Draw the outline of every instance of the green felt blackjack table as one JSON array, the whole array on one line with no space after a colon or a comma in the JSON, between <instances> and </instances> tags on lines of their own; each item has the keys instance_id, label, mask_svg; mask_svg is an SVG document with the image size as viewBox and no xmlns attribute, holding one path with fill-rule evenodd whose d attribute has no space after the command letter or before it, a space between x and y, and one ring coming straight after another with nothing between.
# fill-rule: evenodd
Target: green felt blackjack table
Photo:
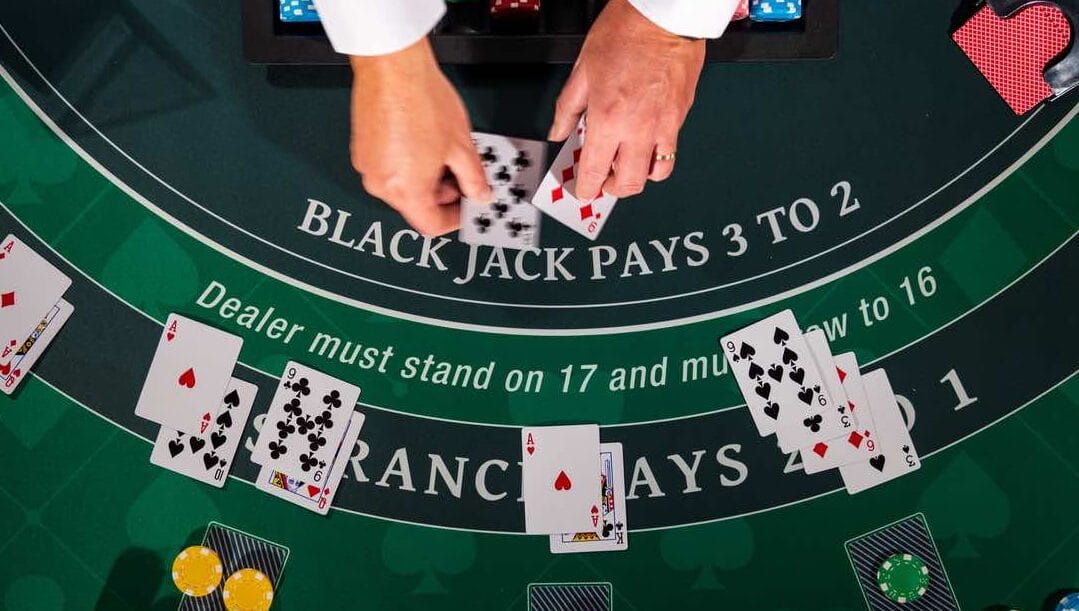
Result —
<instances>
[{"instance_id":1,"label":"green felt blackjack table","mask_svg":"<svg viewBox=\"0 0 1079 611\"><path fill-rule=\"evenodd\" d=\"M17 393L0 410L0 610L175 609L179 598L167 574L173 556L216 520L290 547L274 609L525 609L529 583L609 582L615 609L853 610L866 608L843 542L917 512L924 514L962 608L1040 609L1051 592L1079 586L1079 278L1079 127L1076 95L1066 95L1016 118L949 38L954 3L926 0L842 4L838 52L829 60L708 64L680 145L676 175L619 205L595 243L548 221L539 251L519 253L418 236L384 205L364 194L348 162L348 72L336 66L266 67L244 61L238 7L206 0L153 2L46 0L0 5L0 229L15 234L69 275L75 313ZM864 369L886 368L923 464L919 471L856 495L847 494L836 471L811 475L756 432L716 342L719 336L788 307L804 327L825 329L835 353L854 350ZM246 441L221 491L149 464L156 426L132 412L164 321L174 311L244 337L235 376L260 387ZM524 536L518 445L521 425L599 422L602 439L624 444L630 549L620 553L551 555L546 537ZM333 510L324 518L255 490L250 449L284 364L293 359L359 385L366 422ZM543 138L566 66L447 67L480 131ZM489 384L466 384L435 374L465 365L490 371Z\"/></svg>"}]
</instances>

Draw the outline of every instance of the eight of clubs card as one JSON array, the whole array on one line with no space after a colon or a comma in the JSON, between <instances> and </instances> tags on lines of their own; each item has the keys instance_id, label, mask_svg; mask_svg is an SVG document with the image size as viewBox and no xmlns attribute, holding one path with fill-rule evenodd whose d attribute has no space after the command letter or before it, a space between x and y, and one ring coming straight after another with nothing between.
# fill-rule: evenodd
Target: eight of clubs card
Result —
<instances>
[{"instance_id":1,"label":"eight of clubs card","mask_svg":"<svg viewBox=\"0 0 1079 611\"><path fill-rule=\"evenodd\" d=\"M579 165L584 146L586 130L583 118L572 136L566 141L536 192L532 203L542 211L590 240L594 240L598 237L618 200L612 196L601 193L591 200L579 200L575 195L580 169Z\"/></svg>"},{"instance_id":2,"label":"eight of clubs card","mask_svg":"<svg viewBox=\"0 0 1079 611\"><path fill-rule=\"evenodd\" d=\"M459 237L461 241L469 244L518 249L537 247L539 242L539 227L542 214L531 203L541 176L541 164L545 157L547 143L474 132L473 139L485 170L486 178L493 191L494 203L484 204L463 198L461 204L461 226Z\"/></svg>"},{"instance_id":3,"label":"eight of clubs card","mask_svg":"<svg viewBox=\"0 0 1079 611\"><path fill-rule=\"evenodd\" d=\"M557 534L571 532L581 532L597 528L600 520L599 498L596 493L599 479L596 469L600 449L598 425L577 425L570 426L532 427L522 429L521 441L522 459L522 495L525 507L526 533L531 534Z\"/></svg>"},{"instance_id":4,"label":"eight of clubs card","mask_svg":"<svg viewBox=\"0 0 1079 611\"><path fill-rule=\"evenodd\" d=\"M167 320L136 407L136 415L189 435L201 436L209 430L239 355L243 342L242 338L173 313Z\"/></svg>"},{"instance_id":5,"label":"eight of clubs card","mask_svg":"<svg viewBox=\"0 0 1079 611\"><path fill-rule=\"evenodd\" d=\"M327 515L340 486L343 476L355 449L365 418L363 412L353 412L342 440L332 460L328 475L321 484L308 483L266 466L261 468L256 485L261 490L279 498L283 499L322 515Z\"/></svg>"},{"instance_id":6,"label":"eight of clubs card","mask_svg":"<svg viewBox=\"0 0 1079 611\"><path fill-rule=\"evenodd\" d=\"M862 375L862 379L870 411L879 436L876 442L877 450L870 458L838 467L848 493L853 494L885 482L920 468L920 462L886 373L879 369Z\"/></svg>"},{"instance_id":7,"label":"eight of clubs card","mask_svg":"<svg viewBox=\"0 0 1079 611\"><path fill-rule=\"evenodd\" d=\"M328 474L328 470L360 395L360 388L295 362L288 362L261 430L252 458L254 462L315 484L322 484Z\"/></svg>"},{"instance_id":8,"label":"eight of clubs card","mask_svg":"<svg viewBox=\"0 0 1079 611\"><path fill-rule=\"evenodd\" d=\"M2 381L0 385L0 390L6 394L12 394L27 373L46 349L72 314L74 309L72 305L61 298L41 320L29 336L17 350L11 360L0 365L0 374Z\"/></svg>"},{"instance_id":9,"label":"eight of clubs card","mask_svg":"<svg viewBox=\"0 0 1079 611\"><path fill-rule=\"evenodd\" d=\"M0 351L0 375L7 376L11 370L11 362L17 350L25 341L40 321L57 302L71 284L71 280L13 235L8 235L0 246L0 341L3 347Z\"/></svg>"},{"instance_id":10,"label":"eight of clubs card","mask_svg":"<svg viewBox=\"0 0 1079 611\"><path fill-rule=\"evenodd\" d=\"M582 532L550 535L550 549L552 553L565 553L611 551L623 551L628 549L628 528L626 519L623 456L622 445L618 443L603 443L601 447L599 464L600 480L597 490L600 504L600 519L595 528Z\"/></svg>"},{"instance_id":11,"label":"eight of clubs card","mask_svg":"<svg viewBox=\"0 0 1079 611\"><path fill-rule=\"evenodd\" d=\"M785 453L807 446L836 426L836 419L831 417L833 401L827 394L812 356L792 312L785 310L722 338L720 343L760 434L769 435L783 428L786 435L778 440ZM831 437L841 434L841 426Z\"/></svg>"},{"instance_id":12,"label":"eight of clubs card","mask_svg":"<svg viewBox=\"0 0 1079 611\"><path fill-rule=\"evenodd\" d=\"M228 384L219 410L207 432L201 436L193 436L164 427L160 429L151 456L152 463L216 487L223 487L232 464L257 393L257 386L232 377Z\"/></svg>"}]
</instances>

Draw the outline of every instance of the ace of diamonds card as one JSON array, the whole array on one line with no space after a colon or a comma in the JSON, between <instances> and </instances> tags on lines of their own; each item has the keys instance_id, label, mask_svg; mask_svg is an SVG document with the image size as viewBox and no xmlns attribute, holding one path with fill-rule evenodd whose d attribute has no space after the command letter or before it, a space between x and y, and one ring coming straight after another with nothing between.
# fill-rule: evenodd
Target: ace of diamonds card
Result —
<instances>
[{"instance_id":1,"label":"ace of diamonds card","mask_svg":"<svg viewBox=\"0 0 1079 611\"><path fill-rule=\"evenodd\" d=\"M17 350L25 341L38 323L53 307L71 284L71 280L12 234L8 235L0 245L0 343L0 375L7 377L12 369L12 362Z\"/></svg>"}]
</instances>

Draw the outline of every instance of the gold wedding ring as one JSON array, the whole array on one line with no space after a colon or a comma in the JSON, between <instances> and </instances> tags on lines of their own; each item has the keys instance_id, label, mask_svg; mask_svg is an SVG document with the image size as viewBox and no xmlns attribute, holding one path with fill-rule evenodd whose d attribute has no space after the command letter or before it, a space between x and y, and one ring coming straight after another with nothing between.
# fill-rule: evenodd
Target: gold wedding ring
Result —
<instances>
[{"instance_id":1,"label":"gold wedding ring","mask_svg":"<svg viewBox=\"0 0 1079 611\"><path fill-rule=\"evenodd\" d=\"M659 162L674 161L676 157L676 152L670 152L672 153L662 154L657 153L654 157L655 161Z\"/></svg>"}]
</instances>

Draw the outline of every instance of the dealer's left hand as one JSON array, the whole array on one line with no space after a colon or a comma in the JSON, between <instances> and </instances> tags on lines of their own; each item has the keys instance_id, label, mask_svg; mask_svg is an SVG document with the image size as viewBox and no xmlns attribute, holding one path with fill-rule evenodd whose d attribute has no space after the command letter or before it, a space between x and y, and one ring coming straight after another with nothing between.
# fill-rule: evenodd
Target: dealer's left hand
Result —
<instances>
[{"instance_id":1,"label":"dealer's left hand","mask_svg":"<svg viewBox=\"0 0 1079 611\"><path fill-rule=\"evenodd\" d=\"M689 39L670 33L649 20L625 0L611 0L592 27L574 69L559 98L549 140L565 140L572 133L581 115L587 111L587 135L577 178L576 195L581 199L593 199L602 191L618 197L626 197L640 193L648 180L659 181L667 179L673 171L679 132L692 105L705 56L705 41Z\"/></svg>"}]
</instances>

